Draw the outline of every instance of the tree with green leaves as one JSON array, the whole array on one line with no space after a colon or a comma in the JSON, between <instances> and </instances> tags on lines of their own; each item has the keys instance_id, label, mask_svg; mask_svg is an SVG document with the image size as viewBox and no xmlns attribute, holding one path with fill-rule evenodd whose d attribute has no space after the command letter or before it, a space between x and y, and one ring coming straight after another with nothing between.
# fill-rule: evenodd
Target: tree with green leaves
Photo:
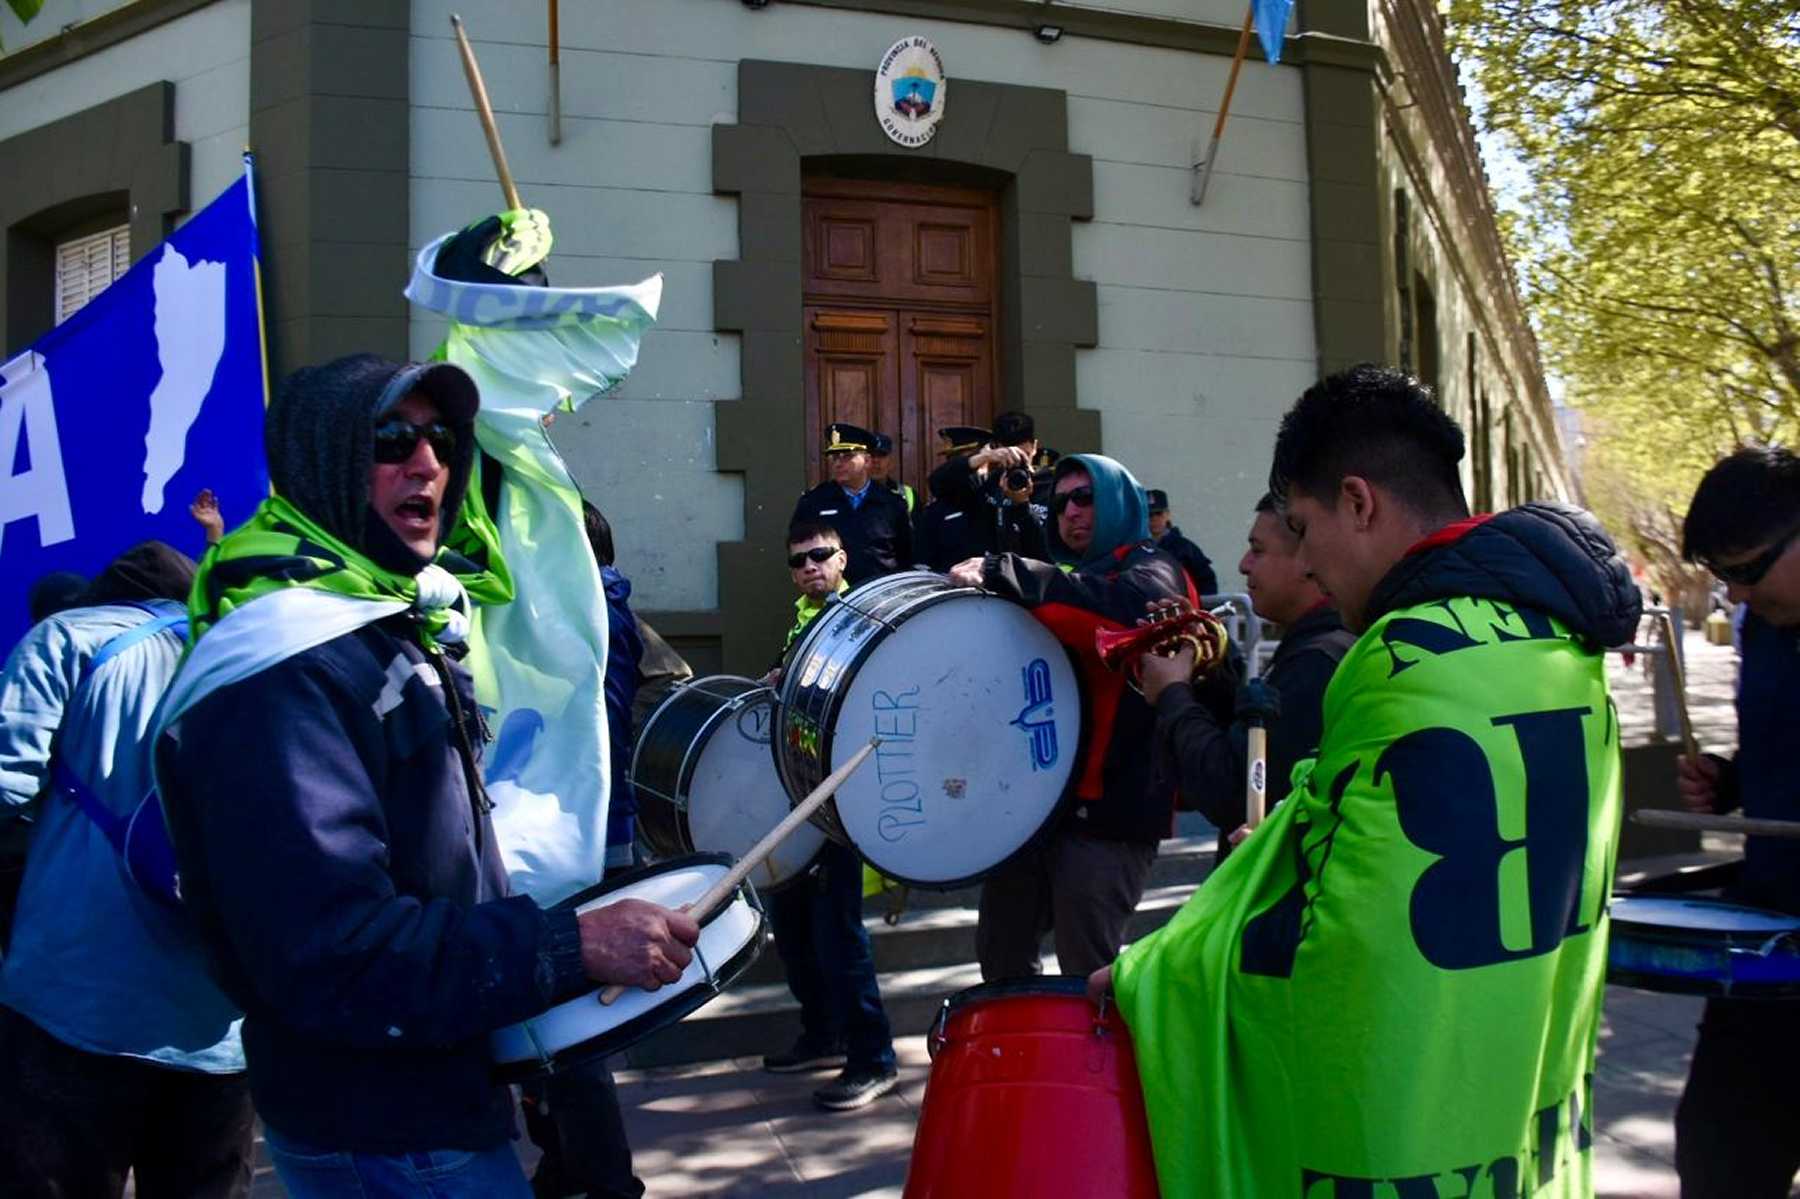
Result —
<instances>
[{"instance_id":1,"label":"tree with green leaves","mask_svg":"<svg viewBox=\"0 0 1800 1199\"><path fill-rule=\"evenodd\" d=\"M44 0L6 0L8 7L22 24L29 23L42 9ZM0 52L4 52L4 44L0 41Z\"/></svg>"},{"instance_id":2,"label":"tree with green leaves","mask_svg":"<svg viewBox=\"0 0 1800 1199\"><path fill-rule=\"evenodd\" d=\"M1450 0L1447 23L1453 50L1477 86L1471 98L1484 132L1518 167L1518 183L1502 193L1502 224L1549 367L1588 415L1592 456L1607 482L1592 499L1651 558L1651 535L1630 513L1657 510L1663 532L1706 465L1741 441L1800 440L1800 11L1791 0Z\"/></svg>"}]
</instances>

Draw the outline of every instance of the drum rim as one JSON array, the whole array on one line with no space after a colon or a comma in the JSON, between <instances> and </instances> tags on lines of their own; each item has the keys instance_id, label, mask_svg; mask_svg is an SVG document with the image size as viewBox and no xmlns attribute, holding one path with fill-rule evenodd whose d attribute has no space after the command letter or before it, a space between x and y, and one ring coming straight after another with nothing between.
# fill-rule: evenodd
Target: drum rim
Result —
<instances>
[{"instance_id":1,"label":"drum rim","mask_svg":"<svg viewBox=\"0 0 1800 1199\"><path fill-rule=\"evenodd\" d=\"M752 678L722 674L693 677L668 693L646 717L632 748L632 760L627 769L627 781L635 790L642 789L681 808L684 831L686 797L698 759L693 746L706 742L721 719L747 705L748 697L766 691L771 697L771 706L781 707L779 692ZM670 796L655 788L643 787L638 780L637 769L640 746L666 708L700 684L713 679L730 679L750 684L746 690L729 698L702 721L693 739L684 750L675 781L678 795ZM718 696L702 690L702 694Z\"/></svg>"},{"instance_id":2,"label":"drum rim","mask_svg":"<svg viewBox=\"0 0 1800 1199\"><path fill-rule=\"evenodd\" d=\"M997 999L1026 997L1039 998L1087 997L1087 981L1086 976L1063 974L999 980L978 984L953 993L942 1002L951 1014L962 1008Z\"/></svg>"},{"instance_id":3,"label":"drum rim","mask_svg":"<svg viewBox=\"0 0 1800 1199\"><path fill-rule=\"evenodd\" d=\"M1790 935L1800 939L1800 916L1710 897L1654 896L1615 896L1608 904L1608 918L1614 938L1624 933L1634 940L1723 946L1745 943L1762 944L1770 939ZM1790 929L1757 930L1680 927L1654 923L1620 914L1617 909L1620 900L1631 899L1634 905L1644 901L1676 903L1720 910L1732 910L1789 922Z\"/></svg>"},{"instance_id":4,"label":"drum rim","mask_svg":"<svg viewBox=\"0 0 1800 1199\"><path fill-rule=\"evenodd\" d=\"M917 879L891 870L872 861L845 832L841 838L826 830L831 839L852 849L862 862L903 886L931 891L951 891L977 883L1039 846L1057 826L1071 803L1079 773L1072 768L1060 794L1039 828L1001 861L979 872L954 879ZM946 577L929 571L909 571L883 576L864 585L870 587L899 580L918 581L929 578L946 584L945 589L928 593L893 614L907 617L961 594L983 597L1004 603L1009 601L984 589L953 584ZM835 693L829 698L819 720L820 740L819 764L823 768L830 760L835 741L834 719L842 703L843 693ZM871 636L864 639L850 659L839 668L839 677L852 672L872 654L882 638ZM771 751L776 759L778 775L794 803L796 786L787 773L781 748L787 738L771 738ZM813 621L791 660L798 661L812 634L824 635L821 627L829 610ZM892 633L893 625L886 619L871 616L839 596L836 601ZM777 695L782 723L792 711L812 715L804 705L790 705ZM820 810L830 812L832 821L841 829L833 802ZM1079 667L1070 663L1079 680ZM822 779L828 769L818 771ZM1067 655L1067 647L1057 645Z\"/></svg>"},{"instance_id":5,"label":"drum rim","mask_svg":"<svg viewBox=\"0 0 1800 1199\"><path fill-rule=\"evenodd\" d=\"M550 911L575 910L583 904L648 878L697 865L720 865L729 870L736 860L732 855L717 851L696 851L689 854L639 866L610 880L604 880L551 905ZM746 890L752 907L762 912L755 885L746 877L740 884L740 888ZM721 906L699 923L703 929L726 910L728 904Z\"/></svg>"},{"instance_id":6,"label":"drum rim","mask_svg":"<svg viewBox=\"0 0 1800 1199\"><path fill-rule=\"evenodd\" d=\"M537 1057L492 1066L491 1075L497 1082L516 1083L547 1076L569 1067L624 1051L648 1036L679 1023L736 981L760 955L769 928L768 918L747 879L742 885L756 924L746 943L715 971L715 977L723 981L717 987L707 985L704 980L635 1017L600 1034L568 1046L549 1055L548 1061ZM598 1001L595 991L566 1002L592 996ZM733 905L723 905L716 916ZM725 857L729 855L693 855Z\"/></svg>"}]
</instances>

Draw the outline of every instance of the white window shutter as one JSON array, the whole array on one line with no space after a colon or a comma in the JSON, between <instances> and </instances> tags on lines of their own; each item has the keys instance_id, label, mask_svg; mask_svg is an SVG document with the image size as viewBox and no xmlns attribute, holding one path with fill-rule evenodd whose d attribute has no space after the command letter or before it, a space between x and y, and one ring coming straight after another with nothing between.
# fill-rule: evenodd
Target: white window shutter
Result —
<instances>
[{"instance_id":1,"label":"white window shutter","mask_svg":"<svg viewBox=\"0 0 1800 1199\"><path fill-rule=\"evenodd\" d=\"M54 307L56 324L60 325L127 270L130 258L129 225L121 225L92 235L59 243L56 250Z\"/></svg>"}]
</instances>

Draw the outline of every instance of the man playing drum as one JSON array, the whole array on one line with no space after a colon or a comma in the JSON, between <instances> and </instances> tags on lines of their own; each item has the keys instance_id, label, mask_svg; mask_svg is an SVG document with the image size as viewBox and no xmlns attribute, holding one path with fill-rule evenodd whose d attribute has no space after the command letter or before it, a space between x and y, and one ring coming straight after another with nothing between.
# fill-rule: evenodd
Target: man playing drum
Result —
<instances>
[{"instance_id":1,"label":"man playing drum","mask_svg":"<svg viewBox=\"0 0 1800 1199\"><path fill-rule=\"evenodd\" d=\"M839 1076L815 1092L815 1103L828 1110L853 1110L874 1101L898 1085L897 1061L889 1022L882 1003L868 934L862 922L863 877L861 861L853 850L835 841L827 841L808 874L765 898L776 946L791 990L801 1009L802 1032L790 1050L763 1057L763 1068L775 1074L842 1066ZM796 619L783 648L791 647L833 596L844 591L845 549L836 528L822 522L799 522L788 533L788 564L797 590Z\"/></svg>"},{"instance_id":2,"label":"man playing drum","mask_svg":"<svg viewBox=\"0 0 1800 1199\"><path fill-rule=\"evenodd\" d=\"M1463 434L1416 379L1385 367L1360 366L1312 387L1285 416L1276 442L1270 489L1284 505L1301 561L1360 635L1327 688L1319 754L1296 771L1296 787L1169 924L1090 979L1091 992L1113 987L1136 1046L1163 1194L1342 1199L1354 1195L1581 1196L1593 1194L1591 1082L1606 964L1606 910L1620 814L1618 727L1607 691L1602 650L1635 630L1641 603L1623 560L1590 515L1554 504L1532 504L1492 517L1469 517L1460 483Z\"/></svg>"},{"instance_id":3,"label":"man playing drum","mask_svg":"<svg viewBox=\"0 0 1800 1199\"><path fill-rule=\"evenodd\" d=\"M485 738L468 671L453 659L468 628L470 598L505 603L511 584L490 523L481 522L479 561L440 548L470 479L477 394L471 378L450 364L402 366L363 354L294 373L268 410L266 446L275 494L209 555L194 588L194 645L165 702L157 768L176 843L185 898L228 994L242 1005L250 1087L278 1172L291 1195L530 1195L511 1145L512 1094L492 1081L488 1034L608 981L650 988L678 979L700 930L689 916L633 899L577 914L509 896L476 755Z\"/></svg>"},{"instance_id":4,"label":"man playing drum","mask_svg":"<svg viewBox=\"0 0 1800 1199\"><path fill-rule=\"evenodd\" d=\"M1052 504L1057 527L1051 543L1057 562L1038 561L1009 553L967 559L950 570L953 582L982 587L1029 608L1075 655L1082 669L1085 724L1082 756L1075 769L1074 798L1051 836L983 881L976 943L984 981L1038 974L1040 936L1051 927L1062 972L1082 975L1112 959L1118 950L1126 923L1142 895L1160 840L1170 833L1174 785L1155 770L1152 737L1156 717L1149 705L1116 674L1100 665L1093 636L1098 627L1131 627L1159 600L1196 599L1180 563L1148 541L1147 497L1129 471L1111 458L1086 454L1063 457L1056 466Z\"/></svg>"},{"instance_id":5,"label":"man playing drum","mask_svg":"<svg viewBox=\"0 0 1800 1199\"><path fill-rule=\"evenodd\" d=\"M1678 759L1681 798L1695 811L1724 812L1741 807L1746 816L1800 821L1800 760L1794 753L1800 718L1800 560L1800 459L1786 449L1744 448L1717 463L1700 482L1684 522L1684 553L1726 584L1728 601L1749 607L1743 623L1741 678L1737 696L1739 749L1731 760L1713 755ZM1709 999L1676 1121L1676 1160L1684 1197L1786 1196L1800 1164L1800 1113L1792 1090L1800 1061L1800 1005L1772 1000ZM1800 841L1751 836L1747 840L1742 871L1727 898L1749 905L1800 915Z\"/></svg>"}]
</instances>

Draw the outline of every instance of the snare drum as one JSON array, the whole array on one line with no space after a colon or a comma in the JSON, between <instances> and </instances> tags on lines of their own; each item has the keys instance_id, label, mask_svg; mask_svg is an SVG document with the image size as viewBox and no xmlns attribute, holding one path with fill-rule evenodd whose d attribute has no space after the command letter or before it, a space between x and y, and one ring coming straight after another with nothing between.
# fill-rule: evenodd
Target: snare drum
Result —
<instances>
[{"instance_id":1,"label":"snare drum","mask_svg":"<svg viewBox=\"0 0 1800 1199\"><path fill-rule=\"evenodd\" d=\"M1022 607L929 572L906 572L873 580L837 598L808 626L786 664L776 722L775 758L790 797L806 795L847 755L876 735L882 741L871 762L849 778L818 816L819 823L889 878L921 888L951 888L977 880L1026 847L1054 816L1076 763L1081 729L1081 707L1075 672L1062 645Z\"/></svg>"},{"instance_id":2,"label":"snare drum","mask_svg":"<svg viewBox=\"0 0 1800 1199\"><path fill-rule=\"evenodd\" d=\"M618 1052L697 1010L743 973L761 950L765 919L753 888L747 883L703 925L693 958L679 980L652 992L631 987L611 1005L600 1004L598 988L532 1018L498 1030L489 1036L495 1076L499 1081L516 1082ZM554 907L583 912L627 898L637 898L675 909L694 902L729 872L733 860L722 854L699 854L648 866L574 895Z\"/></svg>"},{"instance_id":3,"label":"snare drum","mask_svg":"<svg viewBox=\"0 0 1800 1199\"><path fill-rule=\"evenodd\" d=\"M741 858L790 811L791 804L769 754L775 692L747 678L724 675L698 678L672 691L646 720L634 751L630 777L639 803L639 838L652 858L667 859L697 852L718 852ZM778 846L751 876L760 891L774 891L806 873L826 841L822 830L804 824Z\"/></svg>"},{"instance_id":4,"label":"snare drum","mask_svg":"<svg viewBox=\"0 0 1800 1199\"><path fill-rule=\"evenodd\" d=\"M1115 1009L1100 1010L1086 998L1084 978L1065 976L984 984L947 998L927 1039L932 1062L904 1188L904 1199L1045 1199L1114 1196L1124 1199L1156 1199L1158 1191L1151 1140L1131 1036Z\"/></svg>"},{"instance_id":5,"label":"snare drum","mask_svg":"<svg viewBox=\"0 0 1800 1199\"><path fill-rule=\"evenodd\" d=\"M1800 996L1800 917L1708 899L1673 896L1617 896L1612 899L1608 968L1608 982L1657 992L1757 998L1790 999Z\"/></svg>"}]
</instances>

